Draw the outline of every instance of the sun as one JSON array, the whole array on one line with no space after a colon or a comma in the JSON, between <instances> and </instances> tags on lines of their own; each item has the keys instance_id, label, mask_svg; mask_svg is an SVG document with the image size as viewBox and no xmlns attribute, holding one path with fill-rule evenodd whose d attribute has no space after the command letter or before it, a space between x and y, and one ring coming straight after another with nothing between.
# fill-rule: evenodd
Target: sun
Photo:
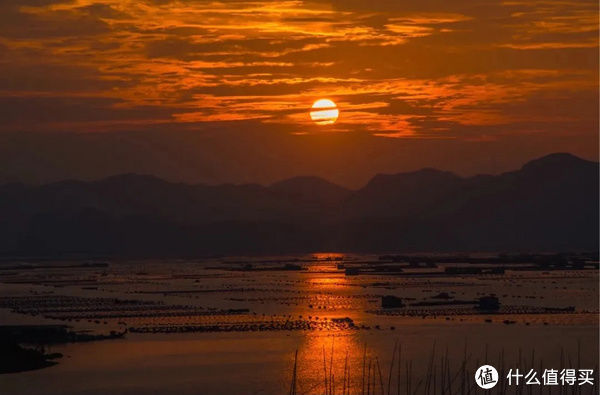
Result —
<instances>
[{"instance_id":1,"label":"sun","mask_svg":"<svg viewBox=\"0 0 600 395\"><path fill-rule=\"evenodd\" d=\"M339 110L336 105L332 100L328 99L320 99L315 101L312 107L310 114L311 119L318 125L326 125L335 123L339 115Z\"/></svg>"}]
</instances>

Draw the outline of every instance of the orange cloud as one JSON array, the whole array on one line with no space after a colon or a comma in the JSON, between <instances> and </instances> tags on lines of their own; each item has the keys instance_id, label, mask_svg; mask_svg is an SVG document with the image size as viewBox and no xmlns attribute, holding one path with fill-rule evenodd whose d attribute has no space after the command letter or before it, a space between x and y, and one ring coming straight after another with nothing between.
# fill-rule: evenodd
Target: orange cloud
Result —
<instances>
[{"instance_id":1,"label":"orange cloud","mask_svg":"<svg viewBox=\"0 0 600 395\"><path fill-rule=\"evenodd\" d=\"M12 113L0 121L0 130L38 130L62 128L83 132L89 129L120 130L126 125L193 124L248 121L282 125L292 131L304 128L312 131L307 108L318 97L335 97L342 114L331 130L354 131L390 137L473 139L462 127L477 126L484 137L498 134L497 125L521 134L525 124L535 123L538 129L556 122L596 131L596 100L589 101L590 93L598 89L598 11L595 3L582 1L517 1L467 0L373 4L363 0L331 1L201 1L35 0L8 0L0 6L0 70L5 78L0 81L0 96ZM558 107L554 114L539 110ZM31 116L32 108L45 116Z\"/></svg>"}]
</instances>

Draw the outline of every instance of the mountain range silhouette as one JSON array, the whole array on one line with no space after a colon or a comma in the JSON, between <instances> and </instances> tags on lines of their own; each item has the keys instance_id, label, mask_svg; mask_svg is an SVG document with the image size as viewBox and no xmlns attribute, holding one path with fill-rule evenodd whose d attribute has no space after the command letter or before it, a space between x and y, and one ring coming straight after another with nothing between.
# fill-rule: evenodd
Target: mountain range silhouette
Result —
<instances>
[{"instance_id":1,"label":"mountain range silhouette","mask_svg":"<svg viewBox=\"0 0 600 395\"><path fill-rule=\"evenodd\" d=\"M598 216L599 164L558 152L532 161L518 170L501 174L461 177L449 172L432 169L390 175L378 174L359 190L349 190L317 177L296 177L267 186L255 185L195 185L168 182L149 175L124 174L89 182L71 180L36 186L13 183L0 186L0 253L8 255L104 254L130 256L179 256L227 254L269 254L323 251L390 252L493 251L521 252L596 251L598 247Z\"/></svg>"}]
</instances>

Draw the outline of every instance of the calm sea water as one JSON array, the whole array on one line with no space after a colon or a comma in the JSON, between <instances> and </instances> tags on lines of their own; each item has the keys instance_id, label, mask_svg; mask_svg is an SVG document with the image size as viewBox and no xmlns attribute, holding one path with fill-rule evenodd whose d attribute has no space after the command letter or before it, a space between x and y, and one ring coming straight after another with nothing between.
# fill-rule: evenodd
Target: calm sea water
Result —
<instances>
[{"instance_id":1,"label":"calm sea water","mask_svg":"<svg viewBox=\"0 0 600 395\"><path fill-rule=\"evenodd\" d=\"M67 323L76 329L103 332L132 328L167 328L167 332L182 326L229 326L266 322L276 326L287 321L332 323L332 319L349 318L361 329L269 330L260 331L161 333L129 333L122 339L52 346L51 351L65 354L58 365L46 369L0 376L1 393L28 394L281 394L290 392L295 354L297 349L297 393L324 394L325 383L338 394L349 384L353 393L360 393L368 374L377 394L389 384L396 394L398 375L398 348L402 348L400 378L403 392L410 376L413 391L428 374L455 376L465 362L469 377L482 362L505 367L533 366L556 367L569 364L594 368L597 361L598 271L541 272L537 271L508 271L503 275L449 276L421 276L416 273L432 269L415 268L407 271L415 275L377 275L345 276L337 257L357 266L377 261L375 256L320 255L316 256L223 259L200 261L161 261L111 262L108 267L65 268L59 261L36 269L3 271L0 298L26 297L32 300L60 298L61 319L52 319L11 312L0 308L0 319L6 323ZM464 314L447 307L420 307L414 311L430 310L428 315L381 315L380 296L395 295L412 304L434 300L439 293L448 293L455 300L469 300L494 292L506 308L501 315ZM170 315L141 314L139 305L126 318L105 307L108 299L132 300L165 306ZM576 314L541 314L534 308L576 306ZM272 270L292 261L308 270L296 271ZM524 306L537 313L513 314ZM256 270L240 271L250 260ZM219 314L230 309L245 310L234 314Z\"/></svg>"}]
</instances>

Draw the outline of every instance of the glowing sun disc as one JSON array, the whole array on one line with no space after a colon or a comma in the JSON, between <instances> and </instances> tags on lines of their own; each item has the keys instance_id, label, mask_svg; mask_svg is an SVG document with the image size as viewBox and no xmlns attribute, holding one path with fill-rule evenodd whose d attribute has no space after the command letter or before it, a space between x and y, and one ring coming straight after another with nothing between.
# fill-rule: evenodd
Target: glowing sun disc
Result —
<instances>
[{"instance_id":1,"label":"glowing sun disc","mask_svg":"<svg viewBox=\"0 0 600 395\"><path fill-rule=\"evenodd\" d=\"M339 115L339 111L336 104L332 101L328 99L321 99L314 102L310 116L313 121L318 125L326 125L335 123Z\"/></svg>"}]
</instances>

